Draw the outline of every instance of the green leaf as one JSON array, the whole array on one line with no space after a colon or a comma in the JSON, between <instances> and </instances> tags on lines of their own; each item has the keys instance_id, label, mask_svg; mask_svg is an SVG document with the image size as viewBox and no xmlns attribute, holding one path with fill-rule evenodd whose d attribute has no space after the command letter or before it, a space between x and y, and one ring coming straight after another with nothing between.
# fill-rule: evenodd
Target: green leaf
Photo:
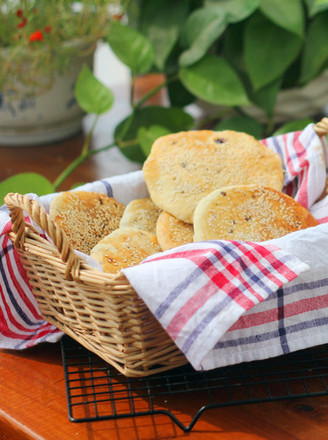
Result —
<instances>
[{"instance_id":1,"label":"green leaf","mask_svg":"<svg viewBox=\"0 0 328 440\"><path fill-rule=\"evenodd\" d=\"M301 65L301 60L302 52L296 59L288 68L284 73L282 78L281 89L289 89L291 88L300 87L300 83Z\"/></svg>"},{"instance_id":2,"label":"green leaf","mask_svg":"<svg viewBox=\"0 0 328 440\"><path fill-rule=\"evenodd\" d=\"M270 20L278 26L279 26L286 30L299 36L303 36L304 30L304 18L303 5L301 0L262 0L260 7L261 12Z\"/></svg>"},{"instance_id":3,"label":"green leaf","mask_svg":"<svg viewBox=\"0 0 328 440\"><path fill-rule=\"evenodd\" d=\"M76 182L71 185L70 190L76 189L77 188L89 182L84 182L80 181L82 182Z\"/></svg>"},{"instance_id":4,"label":"green leaf","mask_svg":"<svg viewBox=\"0 0 328 440\"><path fill-rule=\"evenodd\" d=\"M305 0L305 2L307 5L309 12L309 16L312 17L319 13L328 9L328 0Z\"/></svg>"},{"instance_id":5,"label":"green leaf","mask_svg":"<svg viewBox=\"0 0 328 440\"><path fill-rule=\"evenodd\" d=\"M247 70L254 89L257 90L267 85L282 75L293 62L299 54L302 46L302 39L298 36L283 29L277 26L260 14L257 14L248 20L245 29L245 48L244 57Z\"/></svg>"},{"instance_id":6,"label":"green leaf","mask_svg":"<svg viewBox=\"0 0 328 440\"><path fill-rule=\"evenodd\" d=\"M215 7L220 10L226 12L230 23L238 22L243 20L249 16L258 9L260 4L262 0L205 0L204 5L207 6Z\"/></svg>"},{"instance_id":7,"label":"green leaf","mask_svg":"<svg viewBox=\"0 0 328 440\"><path fill-rule=\"evenodd\" d=\"M195 96L188 91L182 84L181 81L177 80L178 81L169 82L167 86L168 94L170 102L172 106L181 107L187 106L188 105L195 101Z\"/></svg>"},{"instance_id":8,"label":"green leaf","mask_svg":"<svg viewBox=\"0 0 328 440\"><path fill-rule=\"evenodd\" d=\"M281 77L276 80L260 89L256 91L249 91L249 97L252 102L257 106L264 110L268 117L272 117L274 115L274 111L278 93L280 90L282 81Z\"/></svg>"},{"instance_id":9,"label":"green leaf","mask_svg":"<svg viewBox=\"0 0 328 440\"><path fill-rule=\"evenodd\" d=\"M43 176L36 173L20 173L6 179L0 183L0 205L3 204L3 200L6 195L10 192L16 192L21 194L34 193L39 196L55 192L54 188L51 182Z\"/></svg>"},{"instance_id":10,"label":"green leaf","mask_svg":"<svg viewBox=\"0 0 328 440\"><path fill-rule=\"evenodd\" d=\"M106 39L112 50L119 59L130 68L134 75L143 74L149 72L153 64L154 58L154 51L151 43L145 35L138 31L115 20L111 25L111 26Z\"/></svg>"},{"instance_id":11,"label":"green leaf","mask_svg":"<svg viewBox=\"0 0 328 440\"><path fill-rule=\"evenodd\" d=\"M245 132L253 136L258 139L262 139L263 128L261 124L253 118L243 115L239 116L234 116L221 120L214 128L214 130L222 131L223 130L233 130L238 131Z\"/></svg>"},{"instance_id":12,"label":"green leaf","mask_svg":"<svg viewBox=\"0 0 328 440\"><path fill-rule=\"evenodd\" d=\"M291 132L300 131L304 129L307 125L314 122L312 119L304 119L300 120L297 120L289 122L283 125L273 133L273 136L277 136L283 134Z\"/></svg>"},{"instance_id":13,"label":"green leaf","mask_svg":"<svg viewBox=\"0 0 328 440\"><path fill-rule=\"evenodd\" d=\"M156 139L163 136L167 135L171 133L167 128L159 125L153 125L147 128L145 127L141 127L138 129L137 136L138 140L142 150L146 157L150 154L151 148Z\"/></svg>"},{"instance_id":14,"label":"green leaf","mask_svg":"<svg viewBox=\"0 0 328 440\"><path fill-rule=\"evenodd\" d=\"M193 118L186 112L179 108L171 107L169 108L157 106L148 106L137 110L120 123L116 128L114 134L115 141L124 155L130 160L141 163L146 159L146 156L142 150L138 138L138 131L140 127L150 127L154 125L161 126L173 133L190 129L193 123ZM125 129L126 120L129 122L128 130Z\"/></svg>"},{"instance_id":15,"label":"green leaf","mask_svg":"<svg viewBox=\"0 0 328 440\"><path fill-rule=\"evenodd\" d=\"M234 106L237 105L244 105L248 104L248 99L242 83L236 73L228 63L222 58L212 55L208 55L193 66L180 68L179 75L181 81L186 88L197 97L207 102L214 104Z\"/></svg>"},{"instance_id":16,"label":"green leaf","mask_svg":"<svg viewBox=\"0 0 328 440\"><path fill-rule=\"evenodd\" d=\"M328 11L315 16L311 22L308 31L303 52L300 83L305 84L320 74L328 61L328 50L327 52L328 36L327 28L328 20Z\"/></svg>"},{"instance_id":17,"label":"green leaf","mask_svg":"<svg viewBox=\"0 0 328 440\"><path fill-rule=\"evenodd\" d=\"M227 24L225 13L215 8L201 8L194 11L188 18L182 31L182 35L186 34L184 39L189 48L181 54L179 61L181 66L188 66L200 60L206 53L211 46L226 28Z\"/></svg>"},{"instance_id":18,"label":"green leaf","mask_svg":"<svg viewBox=\"0 0 328 440\"><path fill-rule=\"evenodd\" d=\"M98 115L108 112L113 105L114 99L112 92L97 79L86 65L84 65L78 77L75 87L75 96L80 107L87 113L94 113Z\"/></svg>"},{"instance_id":19,"label":"green leaf","mask_svg":"<svg viewBox=\"0 0 328 440\"><path fill-rule=\"evenodd\" d=\"M225 33L224 38L222 42L222 55L225 60L238 72L245 72L244 53L244 38L243 40L245 22L240 23L228 27Z\"/></svg>"},{"instance_id":20,"label":"green leaf","mask_svg":"<svg viewBox=\"0 0 328 440\"><path fill-rule=\"evenodd\" d=\"M164 70L165 63L179 37L179 33L188 11L188 2L184 1L168 0L157 0L155 1L151 1L146 4L142 12L141 29L148 38L152 44L154 49L154 60L155 64L160 71Z\"/></svg>"}]
</instances>

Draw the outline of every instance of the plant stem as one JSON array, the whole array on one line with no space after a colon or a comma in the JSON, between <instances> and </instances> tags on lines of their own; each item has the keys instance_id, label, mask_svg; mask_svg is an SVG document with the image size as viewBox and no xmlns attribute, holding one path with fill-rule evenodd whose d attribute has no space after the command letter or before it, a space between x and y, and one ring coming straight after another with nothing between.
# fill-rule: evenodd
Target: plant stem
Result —
<instances>
[{"instance_id":1,"label":"plant stem","mask_svg":"<svg viewBox=\"0 0 328 440\"><path fill-rule=\"evenodd\" d=\"M96 125L99 119L99 115L96 115L93 121L91 128L88 133L84 141L80 155L63 170L57 178L53 184L55 191L61 185L71 172L73 172L75 168L81 164L89 155L90 151L89 151L92 135Z\"/></svg>"},{"instance_id":2,"label":"plant stem","mask_svg":"<svg viewBox=\"0 0 328 440\"><path fill-rule=\"evenodd\" d=\"M129 141L124 141L118 140L118 144L119 148L125 148L130 146L137 145L135 144L139 141L138 140L136 137L135 139L127 140Z\"/></svg>"},{"instance_id":3,"label":"plant stem","mask_svg":"<svg viewBox=\"0 0 328 440\"><path fill-rule=\"evenodd\" d=\"M84 141L80 155L74 160L62 171L53 184L55 192L66 179L85 159L98 153L109 149L118 143L121 148L126 147L136 142L136 140L123 141L123 139L130 127L135 111L141 107L145 101L146 101L169 83L175 79L173 78L164 81L146 94L135 104L133 102L133 90L135 78L132 78L130 93L130 97L132 109L132 112L123 125L120 135L120 139L105 147L93 150L90 150L90 145L93 133L99 119L99 114L95 117L92 125Z\"/></svg>"},{"instance_id":4,"label":"plant stem","mask_svg":"<svg viewBox=\"0 0 328 440\"><path fill-rule=\"evenodd\" d=\"M91 128L88 133L86 137L82 148L81 155L82 156L86 155L89 149L93 132L96 126L99 119L99 115L96 115L93 121Z\"/></svg>"},{"instance_id":5,"label":"plant stem","mask_svg":"<svg viewBox=\"0 0 328 440\"><path fill-rule=\"evenodd\" d=\"M267 131L266 135L268 136L268 135L272 134L272 133L274 130L274 118L272 117L270 118L268 118L267 125Z\"/></svg>"},{"instance_id":6,"label":"plant stem","mask_svg":"<svg viewBox=\"0 0 328 440\"><path fill-rule=\"evenodd\" d=\"M144 103L145 102L163 88L176 79L177 78L174 77L167 79L144 95L134 106L135 109L137 109L141 107Z\"/></svg>"},{"instance_id":7,"label":"plant stem","mask_svg":"<svg viewBox=\"0 0 328 440\"><path fill-rule=\"evenodd\" d=\"M65 180L85 159L101 152L109 149L114 146L115 146L115 142L113 142L113 143L101 148L93 150L86 150L83 154L83 152L74 160L69 164L57 178L53 184L55 190L56 192L59 187Z\"/></svg>"},{"instance_id":8,"label":"plant stem","mask_svg":"<svg viewBox=\"0 0 328 440\"><path fill-rule=\"evenodd\" d=\"M130 105L133 110L135 107L134 100L134 96L135 84L136 76L134 75L133 74L131 78L130 95L129 99L130 101Z\"/></svg>"},{"instance_id":9,"label":"plant stem","mask_svg":"<svg viewBox=\"0 0 328 440\"><path fill-rule=\"evenodd\" d=\"M152 89L141 98L137 103L133 104L133 94L134 96L133 90L135 83L135 78L132 78L130 93L130 103L132 108L132 112L126 120L119 134L120 138L117 139L118 146L121 147L132 145L137 142L134 140L122 141L128 131L131 125L135 112L150 98L154 95L160 90L171 82L177 79L173 77L168 79L167 79L157 86Z\"/></svg>"},{"instance_id":10,"label":"plant stem","mask_svg":"<svg viewBox=\"0 0 328 440\"><path fill-rule=\"evenodd\" d=\"M56 192L59 187L73 170L85 160L86 156L81 154L81 155L76 158L73 162L71 162L57 178L53 184L55 190Z\"/></svg>"}]
</instances>

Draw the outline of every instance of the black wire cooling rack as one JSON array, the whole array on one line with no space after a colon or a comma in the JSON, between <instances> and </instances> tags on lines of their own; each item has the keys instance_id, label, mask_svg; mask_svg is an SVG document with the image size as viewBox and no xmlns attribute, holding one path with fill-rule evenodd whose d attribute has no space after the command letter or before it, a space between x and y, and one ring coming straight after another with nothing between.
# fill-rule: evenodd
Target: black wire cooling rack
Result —
<instances>
[{"instance_id":1,"label":"black wire cooling rack","mask_svg":"<svg viewBox=\"0 0 328 440\"><path fill-rule=\"evenodd\" d=\"M328 344L296 352L267 360L245 363L205 372L196 372L188 365L163 373L143 378L127 378L96 355L90 352L66 335L62 340L61 345L66 387L69 419L73 422L80 422L122 418L149 415L166 414L185 432L191 431L197 421L206 410L220 407L298 398L328 395L327 379L328 373ZM199 402L199 408L188 424L182 423L183 406L176 405L173 396L177 396Z\"/></svg>"}]
</instances>

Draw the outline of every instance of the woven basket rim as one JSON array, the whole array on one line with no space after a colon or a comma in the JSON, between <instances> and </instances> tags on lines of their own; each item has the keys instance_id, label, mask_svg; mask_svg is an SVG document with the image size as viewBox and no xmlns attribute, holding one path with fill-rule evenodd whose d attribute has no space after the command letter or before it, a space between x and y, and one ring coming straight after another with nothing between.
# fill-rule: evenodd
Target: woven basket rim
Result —
<instances>
[{"instance_id":1,"label":"woven basket rim","mask_svg":"<svg viewBox=\"0 0 328 440\"><path fill-rule=\"evenodd\" d=\"M132 377L143 377L183 365L188 362L186 358L149 310L138 295L122 271L114 274L104 272L90 265L72 248L64 231L54 222L38 202L18 193L8 193L5 200L10 215L12 226L9 236L22 259L24 268L27 272L43 318L73 338L112 365L124 375ZM328 118L324 118L313 127L318 136L328 135ZM24 212L34 221L49 238L45 238L35 227L26 220ZM102 315L102 304L106 314ZM148 334L147 329L151 330Z\"/></svg>"}]
</instances>

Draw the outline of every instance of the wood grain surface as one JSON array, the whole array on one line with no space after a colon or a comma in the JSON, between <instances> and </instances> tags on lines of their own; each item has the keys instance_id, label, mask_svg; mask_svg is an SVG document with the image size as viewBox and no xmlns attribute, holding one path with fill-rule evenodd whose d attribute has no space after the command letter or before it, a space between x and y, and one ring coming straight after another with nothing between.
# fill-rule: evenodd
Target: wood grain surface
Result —
<instances>
[{"instance_id":1,"label":"wood grain surface","mask_svg":"<svg viewBox=\"0 0 328 440\"><path fill-rule=\"evenodd\" d=\"M328 440L328 397L307 398L258 404L250 404L211 410L204 413L190 433L185 433L165 415L145 416L115 420L77 423L70 422L68 417L64 377L59 344L41 344L23 352L0 350L0 439L11 440L151 440L157 439L242 440ZM42 173L53 181L66 165L80 153L84 138L81 134L63 142L45 146L13 148L0 147L0 181L18 172L31 171ZM109 164L109 152L104 152L85 161L69 178L60 189L69 189L74 183L91 181L108 176ZM186 400L176 397L171 402L177 407L181 408L180 418L183 423L199 409L199 403L191 398Z\"/></svg>"},{"instance_id":2,"label":"wood grain surface","mask_svg":"<svg viewBox=\"0 0 328 440\"><path fill-rule=\"evenodd\" d=\"M0 181L19 173L28 172L35 172L43 175L53 182L68 164L70 164L80 153L84 139L83 133L64 141L57 143L47 145L20 147L0 147ZM91 157L85 160L67 179L59 189L65 190L71 188L73 184L88 182L101 178L106 177L106 157L109 152L104 152Z\"/></svg>"},{"instance_id":3,"label":"wood grain surface","mask_svg":"<svg viewBox=\"0 0 328 440\"><path fill-rule=\"evenodd\" d=\"M74 439L87 440L124 440L185 439L252 440L326 440L328 436L328 397L307 398L285 401L243 405L209 410L203 414L190 433L185 433L165 415L147 416L115 420L75 423L68 420L64 375L61 359L59 343L54 344L43 344L22 352L0 351L0 438L8 440L70 440ZM200 405L191 398L183 402L177 396L171 403L181 408L180 418L182 422L187 421Z\"/></svg>"}]
</instances>

